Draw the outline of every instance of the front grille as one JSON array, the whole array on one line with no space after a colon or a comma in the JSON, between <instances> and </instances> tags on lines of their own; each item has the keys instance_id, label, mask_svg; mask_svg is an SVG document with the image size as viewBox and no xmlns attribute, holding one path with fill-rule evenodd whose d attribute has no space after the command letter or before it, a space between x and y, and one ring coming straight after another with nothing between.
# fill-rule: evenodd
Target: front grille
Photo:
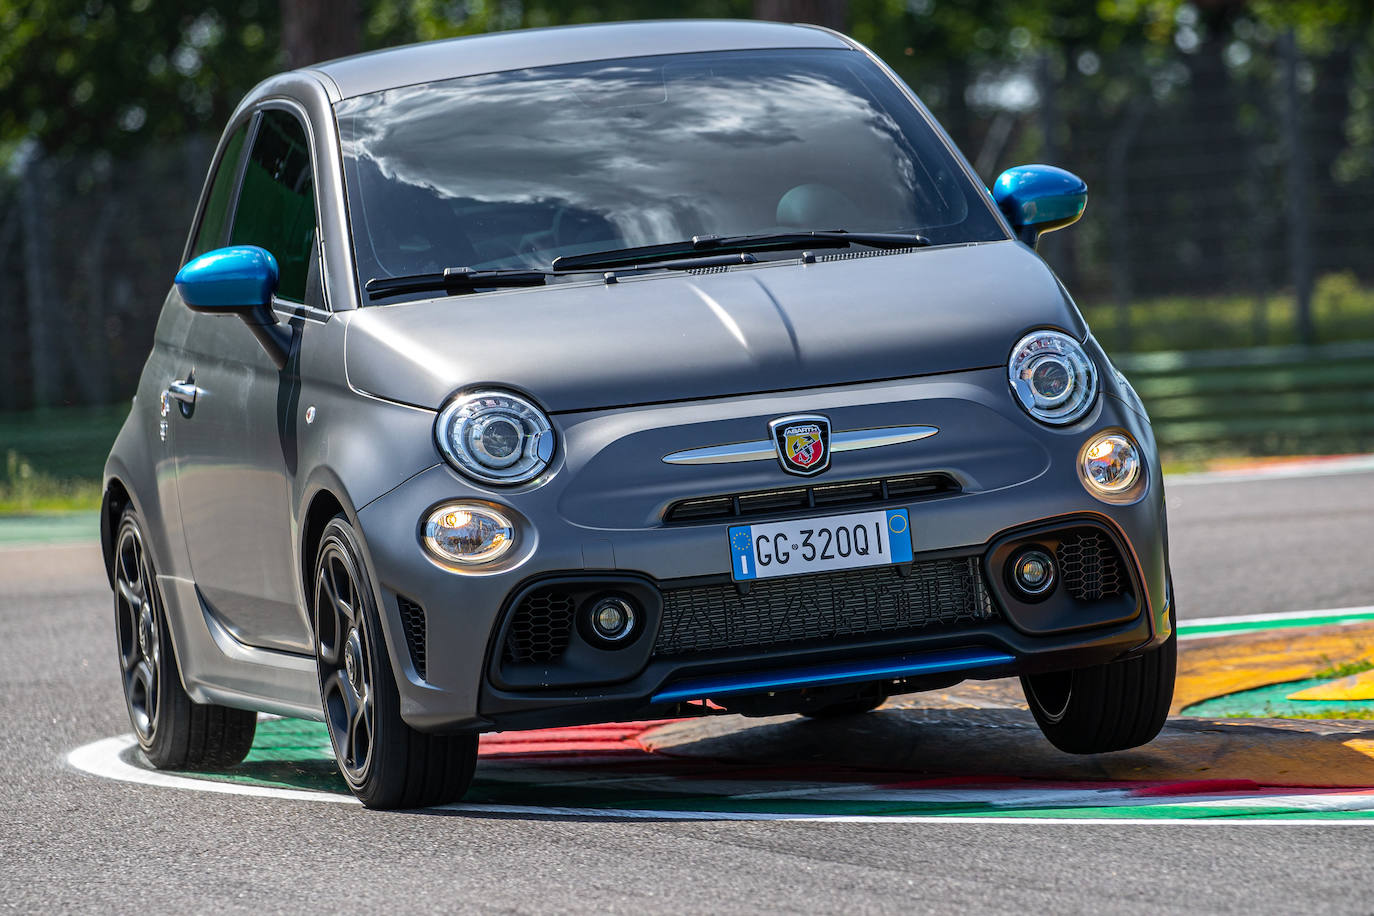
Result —
<instances>
[{"instance_id":1,"label":"front grille","mask_svg":"<svg viewBox=\"0 0 1374 916\"><path fill-rule=\"evenodd\" d=\"M1056 549L1056 558L1064 586L1074 598L1080 601L1095 601L1116 596L1125 591L1126 580L1123 565L1118 550L1106 534L1096 529L1085 528L1075 530L1064 535Z\"/></svg>"},{"instance_id":2,"label":"front grille","mask_svg":"<svg viewBox=\"0 0 1374 916\"><path fill-rule=\"evenodd\" d=\"M841 508L895 500L913 501L960 492L960 485L952 476L942 473L925 474L829 483L820 483L781 489L732 494L683 500L672 504L663 516L668 523L692 523L729 520L819 508Z\"/></svg>"},{"instance_id":3,"label":"front grille","mask_svg":"<svg viewBox=\"0 0 1374 916\"><path fill-rule=\"evenodd\" d=\"M961 558L914 563L908 577L901 576L896 567L846 571L752 582L746 595L729 583L665 590L664 617L654 648L659 657L832 641L970 625L992 618L994 610L976 558Z\"/></svg>"},{"instance_id":4,"label":"front grille","mask_svg":"<svg viewBox=\"0 0 1374 916\"><path fill-rule=\"evenodd\" d=\"M515 610L505 643L507 660L517 663L547 663L560 657L567 648L570 639L574 616L575 600L569 592L557 587L535 589L524 597Z\"/></svg>"},{"instance_id":5,"label":"front grille","mask_svg":"<svg viewBox=\"0 0 1374 916\"><path fill-rule=\"evenodd\" d=\"M411 660L416 672L422 680L427 677L426 657L426 618L422 607L406 597L397 595L397 602Z\"/></svg>"}]
</instances>

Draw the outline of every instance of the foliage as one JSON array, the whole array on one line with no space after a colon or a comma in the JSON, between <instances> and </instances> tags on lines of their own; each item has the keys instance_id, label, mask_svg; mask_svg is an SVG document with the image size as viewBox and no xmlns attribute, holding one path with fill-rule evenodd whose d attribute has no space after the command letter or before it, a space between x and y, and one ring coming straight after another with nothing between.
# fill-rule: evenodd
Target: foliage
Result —
<instances>
[{"instance_id":1,"label":"foliage","mask_svg":"<svg viewBox=\"0 0 1374 916\"><path fill-rule=\"evenodd\" d=\"M0 477L0 516L40 512L86 510L99 508L101 488L98 478L60 479L34 469L30 462L11 449L6 452L3 473Z\"/></svg>"},{"instance_id":2,"label":"foliage","mask_svg":"<svg viewBox=\"0 0 1374 916\"><path fill-rule=\"evenodd\" d=\"M151 0L0 0L0 98L0 157L19 152L21 140L61 154L76 149L100 149L113 153L192 133L218 130L245 90L273 70L279 56L275 4L265 0L207 0L192 7Z\"/></svg>"},{"instance_id":3,"label":"foliage","mask_svg":"<svg viewBox=\"0 0 1374 916\"><path fill-rule=\"evenodd\" d=\"M1172 296L1136 300L1123 307L1108 303L1079 303L1095 335L1110 352L1140 352L1228 348L1292 344L1299 342L1291 291L1261 299L1249 294L1229 294L1210 296ZM1351 272L1324 275L1317 283L1312 300L1317 343L1374 338L1374 290L1362 286Z\"/></svg>"}]
</instances>

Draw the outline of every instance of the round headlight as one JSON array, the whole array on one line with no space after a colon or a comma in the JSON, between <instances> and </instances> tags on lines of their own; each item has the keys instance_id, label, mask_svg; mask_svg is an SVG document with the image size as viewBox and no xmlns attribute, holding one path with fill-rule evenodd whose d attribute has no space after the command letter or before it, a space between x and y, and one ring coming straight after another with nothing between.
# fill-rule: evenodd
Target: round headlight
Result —
<instances>
[{"instance_id":1,"label":"round headlight","mask_svg":"<svg viewBox=\"0 0 1374 916\"><path fill-rule=\"evenodd\" d=\"M479 391L459 395L440 412L436 421L435 434L439 449L457 470L482 482L496 484L518 484L534 479L547 468L553 456L554 436L549 420L540 409L524 398L511 393L492 391Z\"/></svg>"},{"instance_id":2,"label":"round headlight","mask_svg":"<svg viewBox=\"0 0 1374 916\"><path fill-rule=\"evenodd\" d=\"M438 507L426 518L423 529L423 544L439 560L462 565L476 565L494 562L506 554L515 543L515 529L509 518L491 506L469 503L453 503Z\"/></svg>"},{"instance_id":3,"label":"round headlight","mask_svg":"<svg viewBox=\"0 0 1374 916\"><path fill-rule=\"evenodd\" d=\"M1081 454L1080 473L1087 488L1097 496L1118 496L1131 489L1139 478L1141 464L1137 447L1129 438L1119 433L1107 433L1096 436L1086 444Z\"/></svg>"},{"instance_id":4,"label":"round headlight","mask_svg":"<svg viewBox=\"0 0 1374 916\"><path fill-rule=\"evenodd\" d=\"M1018 401L1036 419L1051 425L1066 425L1079 419L1092 407L1097 391L1096 367L1076 340L1063 332L1044 330L1035 332L1021 339L1013 349L1008 366L1009 381Z\"/></svg>"}]
</instances>

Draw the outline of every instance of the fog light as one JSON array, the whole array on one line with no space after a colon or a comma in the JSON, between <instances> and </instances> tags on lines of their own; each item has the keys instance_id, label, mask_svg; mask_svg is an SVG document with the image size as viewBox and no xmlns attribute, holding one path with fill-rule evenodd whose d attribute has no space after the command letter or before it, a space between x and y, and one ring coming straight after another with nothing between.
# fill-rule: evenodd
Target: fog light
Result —
<instances>
[{"instance_id":1,"label":"fog light","mask_svg":"<svg viewBox=\"0 0 1374 916\"><path fill-rule=\"evenodd\" d=\"M607 643L622 643L635 632L637 616L633 603L621 596L607 596L596 601L588 611L587 621L594 636Z\"/></svg>"},{"instance_id":2,"label":"fog light","mask_svg":"<svg viewBox=\"0 0 1374 916\"><path fill-rule=\"evenodd\" d=\"M1053 586L1055 577L1055 569L1053 560L1047 552L1037 547L1023 551L1017 555L1012 564L1012 578L1018 590L1030 597L1034 597L1046 594Z\"/></svg>"},{"instance_id":3,"label":"fog light","mask_svg":"<svg viewBox=\"0 0 1374 916\"><path fill-rule=\"evenodd\" d=\"M492 563L506 554L515 544L515 531L512 522L501 512L490 506L468 503L453 503L438 507L426 519L423 531L423 542L428 551L440 561L469 566Z\"/></svg>"},{"instance_id":4,"label":"fog light","mask_svg":"<svg viewBox=\"0 0 1374 916\"><path fill-rule=\"evenodd\" d=\"M1081 454L1079 471L1084 484L1094 495L1111 497L1123 494L1135 484L1140 474L1140 461L1138 449L1130 439L1119 433L1099 434L1087 443Z\"/></svg>"}]
</instances>

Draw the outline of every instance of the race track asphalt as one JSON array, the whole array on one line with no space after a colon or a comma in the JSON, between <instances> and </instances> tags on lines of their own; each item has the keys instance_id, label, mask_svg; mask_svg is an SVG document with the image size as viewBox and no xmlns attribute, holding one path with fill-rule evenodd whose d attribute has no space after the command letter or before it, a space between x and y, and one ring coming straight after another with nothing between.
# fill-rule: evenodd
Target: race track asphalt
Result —
<instances>
[{"instance_id":1,"label":"race track asphalt","mask_svg":"<svg viewBox=\"0 0 1374 916\"><path fill-rule=\"evenodd\" d=\"M313 910L365 912L999 912L1370 912L1374 907L1374 834L1368 826L996 824L644 821L441 813L374 813L352 806L209 794L108 781L71 769L64 758L75 747L129 730L116 676L108 593L93 545L0 548L0 907L21 911L258 912ZM1180 612L1184 618L1374 604L1374 473L1242 482L1189 482L1168 488L1172 552Z\"/></svg>"}]
</instances>

